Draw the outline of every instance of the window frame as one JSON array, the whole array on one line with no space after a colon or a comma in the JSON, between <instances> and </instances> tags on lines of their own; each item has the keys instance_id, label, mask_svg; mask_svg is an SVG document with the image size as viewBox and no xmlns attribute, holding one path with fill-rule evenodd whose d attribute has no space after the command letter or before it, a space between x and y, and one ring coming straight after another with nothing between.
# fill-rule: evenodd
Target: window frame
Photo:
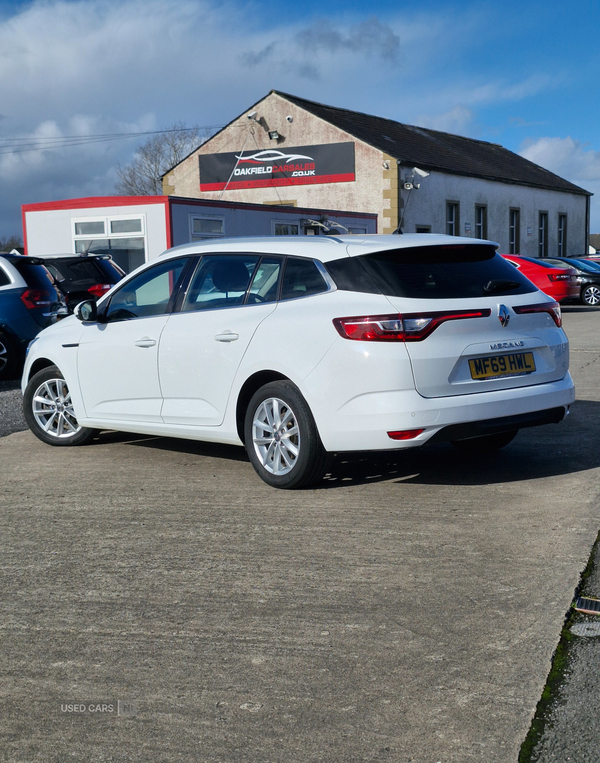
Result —
<instances>
[{"instance_id":1,"label":"window frame","mask_svg":"<svg viewBox=\"0 0 600 763\"><path fill-rule=\"evenodd\" d=\"M557 241L557 249L559 257L566 257L568 225L568 215L565 213L559 213L558 216Z\"/></svg>"},{"instance_id":2,"label":"window frame","mask_svg":"<svg viewBox=\"0 0 600 763\"><path fill-rule=\"evenodd\" d=\"M223 238L226 236L225 229L225 215L211 214L191 213L188 215L189 235L190 242L201 241ZM206 234L194 232L194 220L213 221L217 221L221 223L221 233L214 233Z\"/></svg>"},{"instance_id":3,"label":"window frame","mask_svg":"<svg viewBox=\"0 0 600 763\"><path fill-rule=\"evenodd\" d=\"M514 207L509 207L509 222L508 231L509 229L508 239L509 249L508 254L519 255L520 251L521 236L520 233L520 208Z\"/></svg>"},{"instance_id":4,"label":"window frame","mask_svg":"<svg viewBox=\"0 0 600 763\"><path fill-rule=\"evenodd\" d=\"M474 238L481 240L488 240L488 225L487 204L475 204L474 227ZM481 213L481 222L479 219L479 213ZM477 234L481 231L481 235Z\"/></svg>"},{"instance_id":5,"label":"window frame","mask_svg":"<svg viewBox=\"0 0 600 763\"><path fill-rule=\"evenodd\" d=\"M458 201L446 200L446 235L456 236L460 236L460 205ZM453 214L453 218L451 221L449 213L452 209Z\"/></svg>"},{"instance_id":6,"label":"window frame","mask_svg":"<svg viewBox=\"0 0 600 763\"><path fill-rule=\"evenodd\" d=\"M542 259L548 257L548 234L549 232L548 211L539 211L538 222L538 256Z\"/></svg>"}]
</instances>

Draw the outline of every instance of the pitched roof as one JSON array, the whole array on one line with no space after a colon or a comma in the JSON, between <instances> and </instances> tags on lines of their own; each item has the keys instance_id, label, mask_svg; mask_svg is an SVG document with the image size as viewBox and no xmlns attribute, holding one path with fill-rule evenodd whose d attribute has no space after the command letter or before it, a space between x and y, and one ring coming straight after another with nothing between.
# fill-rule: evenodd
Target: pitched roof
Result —
<instances>
[{"instance_id":1,"label":"pitched roof","mask_svg":"<svg viewBox=\"0 0 600 763\"><path fill-rule=\"evenodd\" d=\"M443 132L400 123L393 120L340 108L329 106L274 90L272 92L329 123L347 132L362 141L390 155L404 164L431 170L553 190L586 195L591 193L499 145Z\"/></svg>"}]
</instances>

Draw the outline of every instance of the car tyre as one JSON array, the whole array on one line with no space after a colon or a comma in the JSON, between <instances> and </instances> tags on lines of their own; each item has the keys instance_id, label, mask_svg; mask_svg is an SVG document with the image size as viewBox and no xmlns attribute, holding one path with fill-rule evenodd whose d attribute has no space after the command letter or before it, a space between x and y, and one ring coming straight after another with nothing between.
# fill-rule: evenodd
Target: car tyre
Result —
<instances>
[{"instance_id":1,"label":"car tyre","mask_svg":"<svg viewBox=\"0 0 600 763\"><path fill-rule=\"evenodd\" d=\"M253 396L246 411L244 432L246 449L252 465L262 480L271 486L282 489L295 489L308 486L323 477L328 461L328 455L321 442L315 422L307 402L293 383L288 381L276 381L263 386Z\"/></svg>"},{"instance_id":2,"label":"car tyre","mask_svg":"<svg viewBox=\"0 0 600 763\"><path fill-rule=\"evenodd\" d=\"M590 284L582 291L581 295L581 299L582 303L586 305L595 307L600 306L600 286L594 284Z\"/></svg>"},{"instance_id":3,"label":"car tyre","mask_svg":"<svg viewBox=\"0 0 600 763\"><path fill-rule=\"evenodd\" d=\"M514 430L505 432L462 440L452 441L452 445L461 451L473 455L485 455L496 451L508 445L516 436L518 430Z\"/></svg>"},{"instance_id":4,"label":"car tyre","mask_svg":"<svg viewBox=\"0 0 600 763\"><path fill-rule=\"evenodd\" d=\"M11 379L17 374L18 366L18 361L16 348L13 341L4 333L0 332L0 380L6 380Z\"/></svg>"},{"instance_id":5,"label":"car tyre","mask_svg":"<svg viewBox=\"0 0 600 763\"><path fill-rule=\"evenodd\" d=\"M90 441L96 432L96 430L80 426L74 413L70 390L62 374L56 366L50 366L36 373L30 380L24 393L23 406L26 423L35 436L45 443L56 446L67 446L82 445Z\"/></svg>"}]
</instances>

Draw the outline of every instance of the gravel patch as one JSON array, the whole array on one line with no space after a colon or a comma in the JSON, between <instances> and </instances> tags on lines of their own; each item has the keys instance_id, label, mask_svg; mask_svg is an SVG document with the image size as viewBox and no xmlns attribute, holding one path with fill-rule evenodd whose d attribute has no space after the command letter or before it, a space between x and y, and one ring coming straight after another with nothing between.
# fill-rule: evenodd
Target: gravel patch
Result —
<instances>
[{"instance_id":1,"label":"gravel patch","mask_svg":"<svg viewBox=\"0 0 600 763\"><path fill-rule=\"evenodd\" d=\"M17 380L0 382L0 437L9 435L9 434L27 429L27 427L22 410L22 397L20 389L20 382Z\"/></svg>"}]
</instances>

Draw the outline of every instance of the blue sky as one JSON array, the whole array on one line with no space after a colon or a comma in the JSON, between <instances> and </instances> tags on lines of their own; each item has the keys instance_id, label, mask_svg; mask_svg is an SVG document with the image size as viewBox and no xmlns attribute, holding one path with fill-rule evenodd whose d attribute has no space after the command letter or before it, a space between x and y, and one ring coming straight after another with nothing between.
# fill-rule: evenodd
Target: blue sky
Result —
<instances>
[{"instance_id":1,"label":"blue sky","mask_svg":"<svg viewBox=\"0 0 600 763\"><path fill-rule=\"evenodd\" d=\"M417 3L374 0L365 9L365 3L269 0L244 2L203 0L46 0L23 3L0 0L0 237L21 233L20 204L115 192L115 166L131 161L137 139L131 139L49 149L48 139L162 129L179 120L199 126L225 124L274 88L325 103L499 143L598 195L592 199L592 232L600 232L600 103L597 97L600 62L600 3L582 0L569 2L457 2L426 0ZM14 152L26 143L34 150Z\"/></svg>"}]
</instances>

